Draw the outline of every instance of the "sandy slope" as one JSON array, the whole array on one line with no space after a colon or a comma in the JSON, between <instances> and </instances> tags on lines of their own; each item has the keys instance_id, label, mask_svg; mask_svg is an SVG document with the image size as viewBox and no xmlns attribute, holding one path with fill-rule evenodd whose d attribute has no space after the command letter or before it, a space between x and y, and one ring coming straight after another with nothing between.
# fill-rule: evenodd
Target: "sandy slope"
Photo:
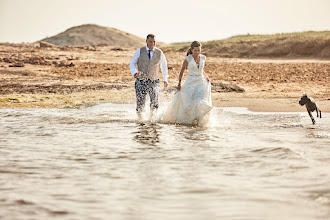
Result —
<instances>
[{"instance_id":1,"label":"sandy slope","mask_svg":"<svg viewBox=\"0 0 330 220\"><path fill-rule=\"evenodd\" d=\"M63 32L51 37L41 40L53 44L60 46L87 45L103 45L101 44L112 46L143 46L145 43L145 39L135 36L123 31L114 28L106 27L101 26L93 24L87 24L83 25L70 28Z\"/></svg>"},{"instance_id":2,"label":"sandy slope","mask_svg":"<svg viewBox=\"0 0 330 220\"><path fill-rule=\"evenodd\" d=\"M202 41L204 53L208 56L239 58L283 58L287 59L298 58L307 58L330 59L330 31L305 31L307 32L286 33L266 35L249 35L251 34L235 36L226 39L203 42ZM173 44L166 47L164 51L185 51L190 44L190 42L186 43Z\"/></svg>"}]
</instances>

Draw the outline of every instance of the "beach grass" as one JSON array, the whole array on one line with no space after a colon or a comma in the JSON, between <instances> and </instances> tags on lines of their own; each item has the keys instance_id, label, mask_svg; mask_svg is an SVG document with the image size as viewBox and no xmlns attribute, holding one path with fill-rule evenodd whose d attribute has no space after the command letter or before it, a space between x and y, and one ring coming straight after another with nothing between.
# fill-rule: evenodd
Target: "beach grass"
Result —
<instances>
[{"instance_id":1,"label":"beach grass","mask_svg":"<svg viewBox=\"0 0 330 220\"><path fill-rule=\"evenodd\" d=\"M279 57L294 58L319 58L330 59L330 31L308 31L304 32L283 33L263 35L265 34L254 34L238 35L225 39L202 42L203 50L204 54L213 56L224 57L247 57L251 58L260 57L264 57L275 58ZM161 48L166 52L170 51L177 52L182 52L187 51L191 42L183 42L181 43L177 43Z\"/></svg>"}]
</instances>

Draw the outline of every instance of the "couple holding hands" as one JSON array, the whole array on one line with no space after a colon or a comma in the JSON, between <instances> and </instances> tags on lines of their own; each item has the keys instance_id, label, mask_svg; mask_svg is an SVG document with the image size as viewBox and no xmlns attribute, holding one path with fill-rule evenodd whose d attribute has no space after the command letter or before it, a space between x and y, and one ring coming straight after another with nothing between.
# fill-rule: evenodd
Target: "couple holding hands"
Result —
<instances>
[{"instance_id":1,"label":"couple holding hands","mask_svg":"<svg viewBox=\"0 0 330 220\"><path fill-rule=\"evenodd\" d=\"M193 125L203 126L208 123L210 114L212 108L211 91L211 86L210 81L204 70L206 57L201 54L201 42L195 41L191 44L183 63L179 76L178 91L170 102L166 110L162 116L162 121L166 123ZM156 43L154 34L149 34L146 39L146 46L139 48L135 53L130 62L130 66L131 74L136 78L135 85L137 104L136 110L139 120L142 120L142 113L144 109L147 94L149 94L150 100L150 108L151 118L153 118L157 112L159 105L160 82L158 73L160 67L162 72L165 89L168 85L168 73L167 62L165 56L161 50L155 46ZM188 68L189 74L183 85L181 84L184 71Z\"/></svg>"}]
</instances>

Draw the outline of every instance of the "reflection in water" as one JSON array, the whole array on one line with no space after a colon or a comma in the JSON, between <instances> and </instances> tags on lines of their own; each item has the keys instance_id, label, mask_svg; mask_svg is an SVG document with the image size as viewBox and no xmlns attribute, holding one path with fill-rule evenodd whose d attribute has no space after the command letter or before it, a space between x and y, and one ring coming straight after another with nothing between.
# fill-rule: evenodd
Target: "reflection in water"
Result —
<instances>
[{"instance_id":1,"label":"reflection in water","mask_svg":"<svg viewBox=\"0 0 330 220\"><path fill-rule=\"evenodd\" d=\"M133 140L139 143L148 145L152 146L156 146L156 145L159 141L159 131L161 128L162 127L158 124L150 123L152 124L148 124L140 123L142 124L137 124L137 127L138 131L134 132L131 133L134 134Z\"/></svg>"},{"instance_id":2,"label":"reflection in water","mask_svg":"<svg viewBox=\"0 0 330 220\"><path fill-rule=\"evenodd\" d=\"M205 141L210 140L210 136L207 133L207 128L192 127L188 128L186 127L181 129L180 128L180 133L182 134L185 139L195 141Z\"/></svg>"}]
</instances>

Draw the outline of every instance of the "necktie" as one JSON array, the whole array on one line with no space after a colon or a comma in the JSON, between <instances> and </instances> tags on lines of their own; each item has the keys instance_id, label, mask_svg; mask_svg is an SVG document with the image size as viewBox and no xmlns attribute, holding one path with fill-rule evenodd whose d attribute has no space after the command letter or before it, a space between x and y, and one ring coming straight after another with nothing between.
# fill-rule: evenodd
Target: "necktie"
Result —
<instances>
[{"instance_id":1,"label":"necktie","mask_svg":"<svg viewBox=\"0 0 330 220\"><path fill-rule=\"evenodd\" d=\"M151 55L151 50L148 50L148 55L150 61Z\"/></svg>"}]
</instances>

